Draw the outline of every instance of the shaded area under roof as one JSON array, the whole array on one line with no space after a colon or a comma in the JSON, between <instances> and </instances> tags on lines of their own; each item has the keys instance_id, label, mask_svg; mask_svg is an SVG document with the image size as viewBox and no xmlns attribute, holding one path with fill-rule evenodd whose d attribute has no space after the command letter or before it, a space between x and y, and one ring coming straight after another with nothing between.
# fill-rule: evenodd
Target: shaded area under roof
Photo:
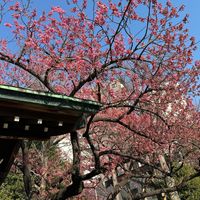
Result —
<instances>
[{"instance_id":1,"label":"shaded area under roof","mask_svg":"<svg viewBox=\"0 0 200 200\"><path fill-rule=\"evenodd\" d=\"M20 146L20 140L25 138L26 139L45 140L53 136L64 134L75 130L83 126L87 116L97 112L100 108L101 104L91 101L74 98L63 95L54 94L43 92L39 92L31 90L18 88L10 86L0 85L0 184L3 182L8 173L18 151Z\"/></svg>"},{"instance_id":2,"label":"shaded area under roof","mask_svg":"<svg viewBox=\"0 0 200 200\"><path fill-rule=\"evenodd\" d=\"M78 128L79 125L83 124L83 121L86 116L95 113L99 110L101 105L96 102L69 97L68 96L35 91L8 86L0 85L0 137L8 136L13 137L17 137L38 139L42 139L47 138L51 136L63 134Z\"/></svg>"}]
</instances>

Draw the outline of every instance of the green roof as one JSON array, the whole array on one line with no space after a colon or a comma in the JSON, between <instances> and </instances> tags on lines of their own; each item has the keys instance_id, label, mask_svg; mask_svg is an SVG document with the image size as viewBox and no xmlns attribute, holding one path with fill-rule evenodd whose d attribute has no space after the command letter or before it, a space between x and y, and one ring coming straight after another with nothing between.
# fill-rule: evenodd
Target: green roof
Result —
<instances>
[{"instance_id":1,"label":"green roof","mask_svg":"<svg viewBox=\"0 0 200 200\"><path fill-rule=\"evenodd\" d=\"M42 139L48 138L52 136L64 134L82 127L85 125L86 119L88 115L94 114L98 112L101 106L99 103L92 101L69 97L64 95L55 94L35 91L27 89L18 88L10 86L0 85L0 137L25 138Z\"/></svg>"},{"instance_id":2,"label":"green roof","mask_svg":"<svg viewBox=\"0 0 200 200\"><path fill-rule=\"evenodd\" d=\"M45 106L50 106L64 108L70 108L76 110L80 110L87 113L95 113L100 109L101 105L101 104L94 101L86 100L81 99L67 96L66 95L56 94L46 92L30 90L30 89L19 88L11 86L4 85L0 85L0 100L6 99L7 100L17 101L27 103L44 105Z\"/></svg>"}]
</instances>

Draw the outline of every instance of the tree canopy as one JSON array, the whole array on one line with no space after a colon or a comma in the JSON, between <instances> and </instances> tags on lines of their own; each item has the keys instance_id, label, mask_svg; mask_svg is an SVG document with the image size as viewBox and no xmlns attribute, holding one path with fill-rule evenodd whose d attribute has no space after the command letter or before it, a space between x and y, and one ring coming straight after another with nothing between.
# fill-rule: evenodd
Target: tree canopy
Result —
<instances>
[{"instance_id":1,"label":"tree canopy","mask_svg":"<svg viewBox=\"0 0 200 200\"><path fill-rule=\"evenodd\" d=\"M186 182L200 175L197 161L199 150L200 113L191 99L199 94L199 88L200 61L194 61L192 55L196 49L195 38L189 35L186 26L188 19L188 15L184 15L184 5L175 8L170 1L148 0L118 0L86 1L69 0L60 5L52 5L51 10L38 11L30 1L22 1L2 0L0 12L2 30L7 31L8 35L1 35L0 42L0 84L5 84L37 90L63 94L75 97L94 100L102 104L101 110L96 114L86 119L86 127L65 135L62 139L70 141L72 161L66 161L70 167L62 168L55 164L59 173L55 175L58 179L56 183L48 176L50 168L54 166L48 162L49 155L46 153L50 146L63 140L59 138L54 138L39 145L42 153L38 165L39 171L27 161L23 163L29 172L34 171L39 177L39 194L51 199L65 199L80 194L84 191L92 196L93 189L97 187L100 177L108 177L113 176L113 171L120 167L123 171L123 180L129 180L135 177L146 178L149 184L176 174L174 163L178 160L180 164L179 169L188 160L195 165L196 171L171 187L166 181L164 188L159 188L152 191L139 192L131 199L138 199L163 193L171 193L183 188ZM139 163L143 166L148 166L149 169L137 167L135 173L132 167L133 163ZM160 157L166 155L167 168L163 168ZM121 191L115 188L108 198L113 198ZM23 175L34 188L34 184L27 173ZM29 153L29 160L35 159L35 153ZM26 144L23 149L31 149ZM28 196L33 189L27 190ZM26 155L27 151L21 151ZM61 148L57 148L59 153ZM115 186L121 184L117 182Z\"/></svg>"}]
</instances>

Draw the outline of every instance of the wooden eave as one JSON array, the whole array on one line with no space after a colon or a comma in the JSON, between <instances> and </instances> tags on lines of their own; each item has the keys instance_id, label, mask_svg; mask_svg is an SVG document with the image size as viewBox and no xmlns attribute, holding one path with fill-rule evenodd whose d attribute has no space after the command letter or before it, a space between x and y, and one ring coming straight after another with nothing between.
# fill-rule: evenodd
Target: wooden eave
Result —
<instances>
[{"instance_id":1,"label":"wooden eave","mask_svg":"<svg viewBox=\"0 0 200 200\"><path fill-rule=\"evenodd\" d=\"M7 175L18 152L20 145L20 139L26 139L45 140L53 136L64 134L68 132L73 131L83 126L87 116L97 112L101 106L100 104L92 101L78 99L62 95L48 93L35 91L8 86L0 85L0 185L3 182Z\"/></svg>"},{"instance_id":2,"label":"wooden eave","mask_svg":"<svg viewBox=\"0 0 200 200\"><path fill-rule=\"evenodd\" d=\"M95 113L100 109L100 104L92 101L77 99L79 98L74 98L63 95L53 94L44 92L40 92L8 86L0 85L0 137L6 137L34 139L44 139L49 137L66 133L78 128L81 125L83 125L84 118L88 115Z\"/></svg>"}]
</instances>

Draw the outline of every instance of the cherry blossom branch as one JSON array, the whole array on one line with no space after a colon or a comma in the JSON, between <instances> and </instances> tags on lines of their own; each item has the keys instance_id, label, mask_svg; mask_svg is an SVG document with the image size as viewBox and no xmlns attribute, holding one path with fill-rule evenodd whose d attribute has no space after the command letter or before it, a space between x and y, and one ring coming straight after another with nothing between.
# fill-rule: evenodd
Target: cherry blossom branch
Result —
<instances>
[{"instance_id":1,"label":"cherry blossom branch","mask_svg":"<svg viewBox=\"0 0 200 200\"><path fill-rule=\"evenodd\" d=\"M14 65L20 67L18 68L22 69L37 79L42 85L46 87L49 91L54 92L52 88L48 85L45 85L44 80L32 70L28 69L27 68L24 64L19 61L15 60L12 58L10 58L12 57L4 54L5 53L0 52L0 60L1 60Z\"/></svg>"},{"instance_id":2,"label":"cherry blossom branch","mask_svg":"<svg viewBox=\"0 0 200 200\"><path fill-rule=\"evenodd\" d=\"M199 170L195 173L188 176L184 177L182 181L178 184L176 186L158 189L154 190L150 192L141 193L137 194L133 197L131 198L134 200L138 200L146 198L144 197L149 197L163 193L170 193L176 191L178 191L188 184L188 181L200 176L200 170L198 169ZM163 174L165 174L165 176L164 177L160 176L161 177L147 176L136 176L137 179L138 177L153 178L162 178L162 179L169 175L170 174L168 174L160 168L147 162L146 162L140 158L136 158L132 156L129 156L112 150L108 150L103 152L102 153L101 151L100 156L109 154L113 154L121 157L135 160L136 162L140 162L140 163L151 167L158 170ZM108 197L107 196L107 200L113 200L116 196L123 188L129 181L130 179L134 177L135 176L131 174L131 175L126 176L124 180L119 183L118 182L118 187L114 188L114 192L110 193Z\"/></svg>"},{"instance_id":3,"label":"cherry blossom branch","mask_svg":"<svg viewBox=\"0 0 200 200\"><path fill-rule=\"evenodd\" d=\"M79 144L78 133L75 131L70 133L71 142L72 146L73 154L73 164L72 168L71 177L72 183L68 186L67 186L62 189L57 193L53 196L52 200L63 200L69 197L77 195L81 193L83 189L83 184L82 179L80 173L80 154L81 152Z\"/></svg>"},{"instance_id":4,"label":"cherry blossom branch","mask_svg":"<svg viewBox=\"0 0 200 200\"><path fill-rule=\"evenodd\" d=\"M195 173L185 177L179 184L173 187L164 188L153 190L155 191L147 192L142 194L138 194L132 199L134 200L138 200L146 198L144 197L149 197L157 195L163 193L167 193L167 194L172 192L181 190L184 187L188 184L188 182L200 176L200 171L199 171Z\"/></svg>"},{"instance_id":5,"label":"cherry blossom branch","mask_svg":"<svg viewBox=\"0 0 200 200\"><path fill-rule=\"evenodd\" d=\"M150 140L154 142L154 143L161 144L162 144L162 142L151 137L140 131L138 131L132 128L127 124L123 122L119 119L118 118L114 119L108 118L97 118L92 122L97 122L101 121L102 122L106 122L117 123L123 127L136 134L137 135Z\"/></svg>"},{"instance_id":6,"label":"cherry blossom branch","mask_svg":"<svg viewBox=\"0 0 200 200\"><path fill-rule=\"evenodd\" d=\"M169 128L170 128L170 126L164 118L157 112L152 111L147 109L145 109L141 107L135 107L135 109L145 112L149 113L157 117Z\"/></svg>"},{"instance_id":7,"label":"cherry blossom branch","mask_svg":"<svg viewBox=\"0 0 200 200\"><path fill-rule=\"evenodd\" d=\"M134 49L133 52L137 51L137 50L139 46L145 39L147 35L149 27L149 22L151 10L151 0L149 1L148 12L146 25L146 29L144 35L141 39L137 44ZM146 49L148 45L146 45L146 46L141 52L139 56L139 60Z\"/></svg>"},{"instance_id":8,"label":"cherry blossom branch","mask_svg":"<svg viewBox=\"0 0 200 200\"><path fill-rule=\"evenodd\" d=\"M109 49L107 53L106 62L107 62L109 54L110 54L111 51L112 53L112 47L115 40L115 38L120 31L121 25L124 20L125 17L127 12L128 12L130 5L131 7L132 0L129 0L129 1L124 12L123 13L123 14L119 23L113 36L112 37L112 41L110 38L109 42L110 41Z\"/></svg>"},{"instance_id":9,"label":"cherry blossom branch","mask_svg":"<svg viewBox=\"0 0 200 200\"><path fill-rule=\"evenodd\" d=\"M123 57L119 59L113 60L107 63L103 64L100 70L93 70L93 72L89 75L88 76L86 79L80 81L76 87L72 91L69 96L73 96L87 83L93 81L96 77L97 79L97 76L104 72L109 66L113 66L112 65L117 63L118 62L130 60L138 61L140 59L136 58L130 56L132 55L128 55L128 56ZM147 62L149 61L143 60L145 61L141 60L143 62Z\"/></svg>"},{"instance_id":10,"label":"cherry blossom branch","mask_svg":"<svg viewBox=\"0 0 200 200\"><path fill-rule=\"evenodd\" d=\"M129 155L124 153L115 151L111 149L109 150L107 150L99 152L99 155L100 157L106 155L110 155L108 154L112 155L119 156L122 158L126 159L133 160L142 164L148 166L153 169L155 169L159 171L163 174L167 176L169 176L169 174L161 168L159 166L155 165L152 164L146 161L140 157L134 157L133 155Z\"/></svg>"},{"instance_id":11,"label":"cherry blossom branch","mask_svg":"<svg viewBox=\"0 0 200 200\"><path fill-rule=\"evenodd\" d=\"M182 182L177 185L173 187L170 187L158 189L148 192L136 194L137 195L132 196L132 200L139 200L143 199L147 197L151 197L162 193L167 193L167 194L172 192L181 190L181 189L187 185L189 181L200 176L200 172L197 172L189 176L184 178ZM114 200L117 195L128 182L130 180L125 180L120 183L119 182L119 187L115 188L114 191L115 192L110 193L108 197L107 196L107 200Z\"/></svg>"},{"instance_id":12,"label":"cherry blossom branch","mask_svg":"<svg viewBox=\"0 0 200 200\"><path fill-rule=\"evenodd\" d=\"M94 158L95 164L95 168L90 172L84 175L82 175L82 180L87 180L101 173L106 170L101 166L100 159L100 157L95 147L89 134L90 126L92 122L95 115L92 115L90 118L86 128L85 134L84 132L83 137L85 137L90 147L90 149L92 152Z\"/></svg>"}]
</instances>

